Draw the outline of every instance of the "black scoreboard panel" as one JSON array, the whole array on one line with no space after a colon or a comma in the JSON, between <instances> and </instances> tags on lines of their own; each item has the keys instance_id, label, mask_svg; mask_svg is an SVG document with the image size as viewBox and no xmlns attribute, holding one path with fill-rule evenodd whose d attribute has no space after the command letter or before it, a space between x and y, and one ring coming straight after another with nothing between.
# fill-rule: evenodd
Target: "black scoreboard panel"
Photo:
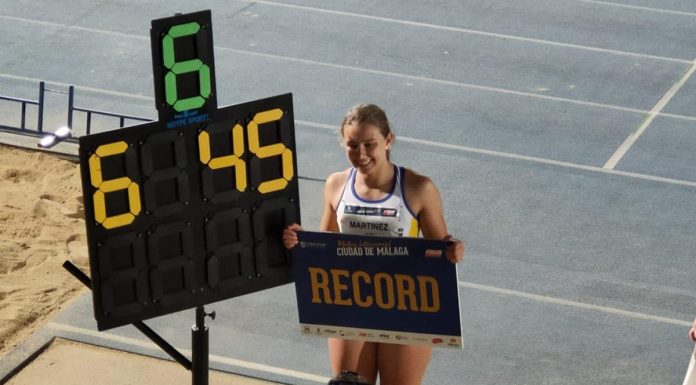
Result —
<instances>
[{"instance_id":1,"label":"black scoreboard panel","mask_svg":"<svg viewBox=\"0 0 696 385\"><path fill-rule=\"evenodd\" d=\"M290 93L209 111L210 120L172 126L163 120L80 138L80 158L95 315L99 331L291 282L289 254L282 245L282 229L293 222L300 223L292 99Z\"/></svg>"}]
</instances>

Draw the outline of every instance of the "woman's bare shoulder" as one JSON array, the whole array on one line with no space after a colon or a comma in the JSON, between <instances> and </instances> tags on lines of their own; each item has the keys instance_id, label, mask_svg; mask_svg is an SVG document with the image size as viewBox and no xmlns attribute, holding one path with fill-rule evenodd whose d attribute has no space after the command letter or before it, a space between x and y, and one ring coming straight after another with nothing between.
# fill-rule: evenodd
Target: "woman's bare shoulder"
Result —
<instances>
[{"instance_id":1,"label":"woman's bare shoulder","mask_svg":"<svg viewBox=\"0 0 696 385\"><path fill-rule=\"evenodd\" d=\"M345 170L332 173L327 177L325 185L325 190L328 192L336 192L341 189L342 189L350 174L350 168Z\"/></svg>"},{"instance_id":2,"label":"woman's bare shoulder","mask_svg":"<svg viewBox=\"0 0 696 385\"><path fill-rule=\"evenodd\" d=\"M420 174L413 170L404 167L405 177L405 186L407 190L413 194L421 195L420 194L433 192L437 190L435 185L430 178L424 175Z\"/></svg>"}]
</instances>

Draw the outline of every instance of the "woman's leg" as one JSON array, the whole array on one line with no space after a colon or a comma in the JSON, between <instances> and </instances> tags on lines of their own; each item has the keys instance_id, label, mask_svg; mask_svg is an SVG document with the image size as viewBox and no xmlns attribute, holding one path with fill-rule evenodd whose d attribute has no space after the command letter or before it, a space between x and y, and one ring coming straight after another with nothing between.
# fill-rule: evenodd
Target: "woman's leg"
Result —
<instances>
[{"instance_id":1,"label":"woman's leg","mask_svg":"<svg viewBox=\"0 0 696 385\"><path fill-rule=\"evenodd\" d=\"M432 348L423 346L417 346L379 343L377 347L377 368L379 372L380 385L420 385L426 370L432 354Z\"/></svg>"},{"instance_id":2,"label":"woman's leg","mask_svg":"<svg viewBox=\"0 0 696 385\"><path fill-rule=\"evenodd\" d=\"M377 344L372 342L356 341L333 338L328 338L328 345L329 355L334 376L345 370L356 372L366 378L370 384L374 384L376 380L377 372L376 352Z\"/></svg>"}]
</instances>

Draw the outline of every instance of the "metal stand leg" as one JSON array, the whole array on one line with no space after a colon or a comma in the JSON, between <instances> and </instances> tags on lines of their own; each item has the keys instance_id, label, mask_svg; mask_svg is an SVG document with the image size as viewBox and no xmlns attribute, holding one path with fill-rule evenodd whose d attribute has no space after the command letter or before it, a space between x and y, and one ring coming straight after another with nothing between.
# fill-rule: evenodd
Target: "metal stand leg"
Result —
<instances>
[{"instance_id":1,"label":"metal stand leg","mask_svg":"<svg viewBox=\"0 0 696 385\"><path fill-rule=\"evenodd\" d=\"M185 368L190 371L192 370L192 364L189 360L166 341L153 330L141 321L137 321L131 324L134 326L157 345ZM63 267L77 279L84 284L87 288L92 289L91 279L76 266L69 261L65 261Z\"/></svg>"},{"instance_id":2,"label":"metal stand leg","mask_svg":"<svg viewBox=\"0 0 696 385\"><path fill-rule=\"evenodd\" d=\"M140 320L132 324L137 328L178 362L192 373L192 385L208 385L209 379L209 337L208 328L205 324L205 317L208 316L214 320L216 315L215 311L207 314L203 306L196 306L196 323L192 328L192 360L190 361ZM91 290L91 282L90 278L69 261L66 261L62 266Z\"/></svg>"},{"instance_id":3,"label":"metal stand leg","mask_svg":"<svg viewBox=\"0 0 696 385\"><path fill-rule=\"evenodd\" d=\"M206 313L203 306L196 306L196 323L192 328L192 385L208 385L209 365L209 337L208 328L205 324L205 317L209 316L214 320L216 312Z\"/></svg>"}]
</instances>

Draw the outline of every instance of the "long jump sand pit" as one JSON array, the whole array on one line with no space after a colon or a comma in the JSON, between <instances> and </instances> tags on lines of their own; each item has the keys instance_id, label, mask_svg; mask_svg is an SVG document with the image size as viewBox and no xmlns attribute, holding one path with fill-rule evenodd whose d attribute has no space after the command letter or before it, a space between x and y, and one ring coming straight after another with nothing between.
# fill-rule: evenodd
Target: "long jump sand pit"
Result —
<instances>
[{"instance_id":1,"label":"long jump sand pit","mask_svg":"<svg viewBox=\"0 0 696 385\"><path fill-rule=\"evenodd\" d=\"M62 268L63 261L70 260L84 271L88 271L88 256L83 215L82 196L78 164L48 153L0 145L0 358L39 328L69 301L86 288Z\"/></svg>"}]
</instances>

